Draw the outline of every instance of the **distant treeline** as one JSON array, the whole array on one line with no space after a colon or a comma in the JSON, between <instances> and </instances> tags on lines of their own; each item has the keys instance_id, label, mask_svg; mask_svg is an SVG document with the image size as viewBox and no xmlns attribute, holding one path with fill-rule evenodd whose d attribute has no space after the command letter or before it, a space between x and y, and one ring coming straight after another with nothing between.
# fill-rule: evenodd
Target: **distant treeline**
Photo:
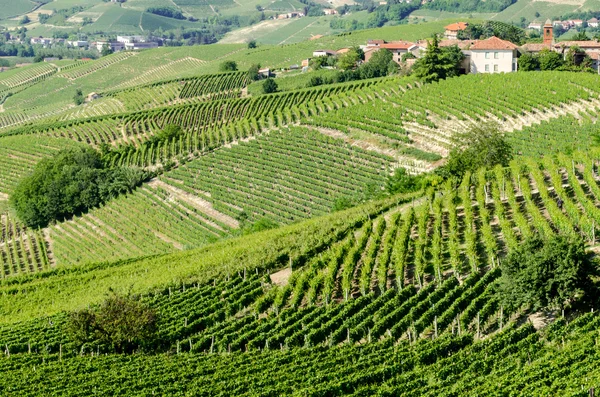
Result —
<instances>
[{"instance_id":1,"label":"distant treeline","mask_svg":"<svg viewBox=\"0 0 600 397\"><path fill-rule=\"evenodd\" d=\"M455 0L436 0L425 4L424 3L423 8L432 9L441 11L465 13L470 12L500 12L516 2L516 0L463 0L459 1Z\"/></svg>"},{"instance_id":2,"label":"distant treeline","mask_svg":"<svg viewBox=\"0 0 600 397\"><path fill-rule=\"evenodd\" d=\"M150 13L170 18L172 18L180 20L185 20L186 18L181 11L171 7L149 7L146 11Z\"/></svg>"}]
</instances>

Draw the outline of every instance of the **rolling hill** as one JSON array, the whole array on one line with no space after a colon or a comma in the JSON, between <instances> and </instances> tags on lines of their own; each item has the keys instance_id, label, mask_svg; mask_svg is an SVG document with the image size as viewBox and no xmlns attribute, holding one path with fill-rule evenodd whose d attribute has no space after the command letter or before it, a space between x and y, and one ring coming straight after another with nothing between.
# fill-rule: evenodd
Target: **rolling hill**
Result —
<instances>
[{"instance_id":1,"label":"rolling hill","mask_svg":"<svg viewBox=\"0 0 600 397\"><path fill-rule=\"evenodd\" d=\"M374 38L417 40L441 31L447 20L361 31L281 46L266 45L253 49L237 44L155 49L139 53L118 53L92 61L59 61L20 68L0 74L0 94L4 96L0 125L0 394L11 395L362 395L586 395L600 386L596 278L592 278L585 299L562 302L561 307L540 308L534 304L507 305L505 278L511 255L536 238L544 242L563 236L578 242L591 259L597 252L600 227L600 150L594 145L600 108L598 75L560 71L461 76L426 84L412 76L390 76L306 87L307 76L276 77L286 89L270 94L251 93L248 67L258 63L273 70L301 62L319 48L340 49ZM62 148L96 148L110 166L147 170L149 177L130 191L100 205L51 222L47 227L27 227L17 216L10 199L17 185L44 159L53 158ZM121 296L152 312L155 329L129 351L103 338L111 329L82 338L76 323L110 306L111 296ZM436 173L457 147L454 137L475 125L497 125L514 158L504 166L491 164L453 178ZM427 186L398 193L393 188L401 168L409 180L426 180ZM72 96L78 88L91 97L85 104L75 106ZM236 61L239 71L220 72L224 61ZM151 2L130 0L128 12ZM129 318L120 333L135 328L135 319ZM172 125L182 128L175 136L164 136ZM176 4L191 13L192 5L175 0Z\"/></svg>"}]
</instances>

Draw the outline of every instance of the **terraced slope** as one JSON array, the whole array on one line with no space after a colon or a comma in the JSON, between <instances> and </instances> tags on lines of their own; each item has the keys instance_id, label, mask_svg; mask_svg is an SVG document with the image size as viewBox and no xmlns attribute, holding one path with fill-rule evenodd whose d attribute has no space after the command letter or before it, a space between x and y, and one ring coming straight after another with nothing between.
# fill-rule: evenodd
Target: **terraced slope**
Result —
<instances>
[{"instance_id":1,"label":"terraced slope","mask_svg":"<svg viewBox=\"0 0 600 397\"><path fill-rule=\"evenodd\" d=\"M265 217L281 224L285 224L330 212L336 199L353 195L370 185L380 189L384 186L391 159L344 145L322 135L298 129L289 131L275 131L251 141L201 157L165 174L128 196L117 199L90 213L50 228L49 232L57 262L63 264L99 261L102 257L111 260L196 247L232 234L240 227L240 219L253 223Z\"/></svg>"}]
</instances>

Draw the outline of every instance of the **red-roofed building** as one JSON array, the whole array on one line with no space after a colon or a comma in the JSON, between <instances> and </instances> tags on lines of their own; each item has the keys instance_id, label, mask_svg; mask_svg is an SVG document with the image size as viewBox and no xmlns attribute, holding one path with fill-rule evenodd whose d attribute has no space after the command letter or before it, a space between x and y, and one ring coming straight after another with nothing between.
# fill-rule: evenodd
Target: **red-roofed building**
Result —
<instances>
[{"instance_id":1,"label":"red-roofed building","mask_svg":"<svg viewBox=\"0 0 600 397\"><path fill-rule=\"evenodd\" d=\"M470 54L470 59L471 73L508 73L517 71L517 46L511 42L503 40L494 36L488 39L478 41L469 48Z\"/></svg>"},{"instance_id":2,"label":"red-roofed building","mask_svg":"<svg viewBox=\"0 0 600 397\"><path fill-rule=\"evenodd\" d=\"M382 40L369 40L367 45L364 49L365 55L365 61L368 61L375 52L381 49L386 49L392 52L394 61L399 64L402 63L402 58L406 53L412 52L415 57L419 55L418 51L418 47L415 43L403 41L389 42Z\"/></svg>"},{"instance_id":3,"label":"red-roofed building","mask_svg":"<svg viewBox=\"0 0 600 397\"><path fill-rule=\"evenodd\" d=\"M467 29L468 25L468 23L462 22L457 22L459 23L454 23L449 25L445 27L445 38L447 39L454 40L458 38L458 33Z\"/></svg>"}]
</instances>

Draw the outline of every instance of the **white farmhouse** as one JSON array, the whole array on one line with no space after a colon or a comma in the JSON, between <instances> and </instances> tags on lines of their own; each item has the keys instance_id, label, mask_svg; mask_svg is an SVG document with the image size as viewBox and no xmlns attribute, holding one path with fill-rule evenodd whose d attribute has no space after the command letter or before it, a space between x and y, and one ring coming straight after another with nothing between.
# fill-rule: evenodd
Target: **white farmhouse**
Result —
<instances>
[{"instance_id":1,"label":"white farmhouse","mask_svg":"<svg viewBox=\"0 0 600 397\"><path fill-rule=\"evenodd\" d=\"M479 73L508 73L517 71L517 45L494 36L488 39L479 41L472 45L469 50L470 54L470 72L474 74Z\"/></svg>"},{"instance_id":2,"label":"white farmhouse","mask_svg":"<svg viewBox=\"0 0 600 397\"><path fill-rule=\"evenodd\" d=\"M336 52L335 51L327 50L317 50L313 51L313 57L320 57L331 56L335 56L336 54Z\"/></svg>"}]
</instances>

